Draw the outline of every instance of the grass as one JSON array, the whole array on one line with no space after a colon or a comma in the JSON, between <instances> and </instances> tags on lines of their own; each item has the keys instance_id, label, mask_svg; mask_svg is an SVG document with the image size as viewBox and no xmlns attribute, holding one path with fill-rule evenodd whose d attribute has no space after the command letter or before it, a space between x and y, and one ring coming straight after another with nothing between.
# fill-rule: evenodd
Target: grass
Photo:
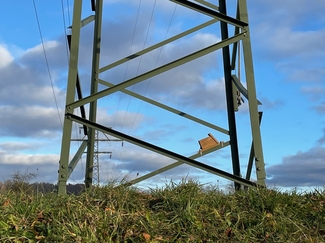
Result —
<instances>
[{"instance_id":1,"label":"grass","mask_svg":"<svg viewBox=\"0 0 325 243\"><path fill-rule=\"evenodd\" d=\"M325 242L325 191L315 191L311 193L298 193L294 191L287 193L266 189L251 189L247 191L224 193L213 187L207 188L192 180L177 183L171 182L162 188L152 189L148 192L140 191L133 187L113 184L100 188L93 188L79 195L59 196L53 193L35 194L29 192L8 190L0 193L0 242L238 242L242 243L247 242Z\"/></svg>"}]
</instances>

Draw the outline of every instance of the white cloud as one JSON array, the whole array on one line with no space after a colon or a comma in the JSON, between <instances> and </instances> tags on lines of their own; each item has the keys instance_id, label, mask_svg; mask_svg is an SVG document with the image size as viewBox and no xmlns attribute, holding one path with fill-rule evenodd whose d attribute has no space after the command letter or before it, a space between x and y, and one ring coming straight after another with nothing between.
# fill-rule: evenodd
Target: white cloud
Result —
<instances>
[{"instance_id":1,"label":"white cloud","mask_svg":"<svg viewBox=\"0 0 325 243\"><path fill-rule=\"evenodd\" d=\"M2 118L0 121L0 132L2 136L17 136L22 137L35 136L56 137L61 129L60 122L56 108L50 108L38 106L23 106L19 107L7 106L0 106L0 115Z\"/></svg>"},{"instance_id":2,"label":"white cloud","mask_svg":"<svg viewBox=\"0 0 325 243\"><path fill-rule=\"evenodd\" d=\"M30 149L35 150L39 149L40 145L40 144L21 142L16 142L8 141L10 142L6 142L0 143L0 150L3 150L7 152L16 151L28 150Z\"/></svg>"},{"instance_id":3,"label":"white cloud","mask_svg":"<svg viewBox=\"0 0 325 243\"><path fill-rule=\"evenodd\" d=\"M46 66L46 60L49 65L49 67L52 74L53 70L60 69L61 72L68 69L67 44L63 43L56 40L50 40L52 41L47 41L32 48L28 49L23 53L18 61L24 66L28 66L30 67L37 68L39 72L49 74ZM44 43L44 49L42 48ZM43 52L45 48L45 53Z\"/></svg>"},{"instance_id":4,"label":"white cloud","mask_svg":"<svg viewBox=\"0 0 325 243\"><path fill-rule=\"evenodd\" d=\"M317 141L319 145L321 145L325 144L325 127L323 130L323 136Z\"/></svg>"},{"instance_id":5,"label":"white cloud","mask_svg":"<svg viewBox=\"0 0 325 243\"><path fill-rule=\"evenodd\" d=\"M0 151L0 158L1 164L20 165L27 165L31 166L35 165L46 164L50 163L51 164L57 164L59 160L59 155L55 154L5 154Z\"/></svg>"},{"instance_id":6,"label":"white cloud","mask_svg":"<svg viewBox=\"0 0 325 243\"><path fill-rule=\"evenodd\" d=\"M323 80L324 67L323 62L325 55L325 43L323 40L325 37L325 18L323 13L325 9L324 3L320 0L316 0L312 2L306 0L298 1L291 0L285 1L275 0L277 1L266 1L250 2L250 13L251 33L253 45L254 55L258 57L260 61L269 63L267 65L272 65L287 76L286 79L290 81L317 82Z\"/></svg>"},{"instance_id":7,"label":"white cloud","mask_svg":"<svg viewBox=\"0 0 325 243\"><path fill-rule=\"evenodd\" d=\"M36 46L31 48L27 49L25 53L26 56L30 55L34 55L37 54L37 55L41 54L43 55L44 53L43 44L40 44ZM53 40L51 41L44 42L44 47L46 51L50 50L51 49L56 49L54 48L58 47L58 42Z\"/></svg>"},{"instance_id":8,"label":"white cloud","mask_svg":"<svg viewBox=\"0 0 325 243\"><path fill-rule=\"evenodd\" d=\"M317 100L318 99L325 96L325 88L321 86L302 86L301 89L302 92L304 93L312 96L312 98Z\"/></svg>"},{"instance_id":9,"label":"white cloud","mask_svg":"<svg viewBox=\"0 0 325 243\"><path fill-rule=\"evenodd\" d=\"M325 114L325 101L315 106L314 107L314 108L318 113L322 115Z\"/></svg>"},{"instance_id":10,"label":"white cloud","mask_svg":"<svg viewBox=\"0 0 325 243\"><path fill-rule=\"evenodd\" d=\"M325 183L325 176L324 178L325 168L324 160L325 154L325 147L315 147L305 152L298 152L297 154L285 157L284 158L282 163L270 166L266 169L267 175L270 179L268 179L268 184L271 185L286 187L317 186L323 186Z\"/></svg>"},{"instance_id":11,"label":"white cloud","mask_svg":"<svg viewBox=\"0 0 325 243\"><path fill-rule=\"evenodd\" d=\"M325 73L325 67L309 67L311 68L306 67L305 69L300 68L293 71L290 77L290 80L298 81L313 82L319 82L324 81Z\"/></svg>"},{"instance_id":12,"label":"white cloud","mask_svg":"<svg viewBox=\"0 0 325 243\"><path fill-rule=\"evenodd\" d=\"M98 110L98 114L97 119L98 123L104 125L108 127L119 128L123 127L124 128L138 128L142 122L144 122L146 119L144 115L140 113L137 113L124 110L119 110L114 113L110 114L109 115L105 109L99 108Z\"/></svg>"},{"instance_id":13,"label":"white cloud","mask_svg":"<svg viewBox=\"0 0 325 243\"><path fill-rule=\"evenodd\" d=\"M7 46L2 44L0 44L0 68L4 68L5 67L13 61L14 59L10 53L7 49Z\"/></svg>"},{"instance_id":14,"label":"white cloud","mask_svg":"<svg viewBox=\"0 0 325 243\"><path fill-rule=\"evenodd\" d=\"M324 41L325 35L325 29L311 30L296 30L291 26L278 26L275 28L270 22L265 22L258 25L254 31L259 39L263 39L263 42L257 42L256 44L267 53L268 53L267 57L270 58L280 57L289 59L295 57L313 58L318 57L325 55L325 45Z\"/></svg>"},{"instance_id":15,"label":"white cloud","mask_svg":"<svg viewBox=\"0 0 325 243\"><path fill-rule=\"evenodd\" d=\"M32 173L36 176L35 180L39 182L57 183L57 175L59 156L58 154L37 154L39 153L32 154L14 153L4 152L0 150L0 167L1 165L0 177L2 180L6 180L10 179L13 174L17 172L22 173ZM75 172L74 177L78 174L79 170ZM82 178L81 177L79 172L78 178Z\"/></svg>"},{"instance_id":16,"label":"white cloud","mask_svg":"<svg viewBox=\"0 0 325 243\"><path fill-rule=\"evenodd\" d=\"M315 23L319 23L325 22L325 18L323 12L325 8L323 0L316 0L312 1L306 0L288 0L284 1L280 0L266 1L258 1L252 0L248 2L250 13L250 17L257 22L261 22L261 19L265 20L269 20L275 27L282 25L300 26L311 20Z\"/></svg>"}]
</instances>

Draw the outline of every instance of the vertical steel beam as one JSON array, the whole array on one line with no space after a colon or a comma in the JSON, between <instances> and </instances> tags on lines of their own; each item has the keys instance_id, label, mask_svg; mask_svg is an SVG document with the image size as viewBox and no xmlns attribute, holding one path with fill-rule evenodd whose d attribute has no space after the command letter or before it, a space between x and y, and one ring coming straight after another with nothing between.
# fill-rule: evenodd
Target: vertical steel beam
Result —
<instances>
[{"instance_id":1,"label":"vertical steel beam","mask_svg":"<svg viewBox=\"0 0 325 243\"><path fill-rule=\"evenodd\" d=\"M253 161L255 156L254 155L254 148L253 143L252 141L251 149L248 162L246 175L246 179L249 180L251 179L251 173L253 165ZM259 123L261 123L263 112L259 112Z\"/></svg>"},{"instance_id":2,"label":"vertical steel beam","mask_svg":"<svg viewBox=\"0 0 325 243\"><path fill-rule=\"evenodd\" d=\"M82 99L82 94L80 81L78 73L77 72L76 87L76 88L78 99ZM86 115L84 106L80 106L81 117L86 118ZM71 35L67 35L68 46L70 51L71 51ZM86 126L83 126L84 134L85 135L87 135L88 131Z\"/></svg>"},{"instance_id":3,"label":"vertical steel beam","mask_svg":"<svg viewBox=\"0 0 325 243\"><path fill-rule=\"evenodd\" d=\"M250 27L246 26L246 38L243 39L243 52L245 67L246 80L248 93L250 117L254 152L255 156L255 162L257 178L257 183L262 186L265 186L265 179L266 177L264 160L262 147L262 143L259 122L258 104L257 102L255 82L254 73L250 35L249 28ZM238 1L240 20L244 22L248 23L248 19L247 4L245 0Z\"/></svg>"},{"instance_id":4,"label":"vertical steel beam","mask_svg":"<svg viewBox=\"0 0 325 243\"><path fill-rule=\"evenodd\" d=\"M93 185L97 185L97 187L100 183L99 174L99 134L98 130L95 130L95 134L94 149L93 172Z\"/></svg>"},{"instance_id":5,"label":"vertical steel beam","mask_svg":"<svg viewBox=\"0 0 325 243\"><path fill-rule=\"evenodd\" d=\"M92 69L90 95L96 94L98 91L99 68L100 54L101 31L102 23L102 14L103 0L97 0L95 6L95 14L94 33L93 46ZM92 184L93 176L94 156L97 156L94 154L95 146L95 135L96 131L92 128L89 128L88 137L88 141L86 163L85 181L85 185L88 189ZM90 103L89 112L89 120L96 123L97 109L97 100L95 100Z\"/></svg>"},{"instance_id":6,"label":"vertical steel beam","mask_svg":"<svg viewBox=\"0 0 325 243\"><path fill-rule=\"evenodd\" d=\"M231 73L231 66L230 57L229 46L222 47L223 58L224 70L225 84L226 96L227 110L229 130L231 153L233 170L233 174L240 177L240 167L238 147L237 137L236 124L234 106L233 89ZM226 22L220 21L221 30L221 34L222 40L228 39L228 27ZM221 14L227 15L226 4L225 0L219 0L219 10ZM235 189L240 189L240 185L235 181Z\"/></svg>"},{"instance_id":7,"label":"vertical steel beam","mask_svg":"<svg viewBox=\"0 0 325 243\"><path fill-rule=\"evenodd\" d=\"M236 189L240 189L240 185L251 186L256 184L240 177L240 167L235 116L237 89L249 100L250 117L253 141L248 173L250 174L254 157L255 159L257 177L259 185L265 186L265 172L258 118L258 112L252 58L249 34L246 0L238 0L236 19L227 15L226 0L219 0L220 7L215 6L203 0L197 0L201 5L186 0L171 0L214 18L214 19L171 38L114 63L99 69L102 16L103 0L91 0L92 8L95 12L95 16L81 20L82 0L75 0L72 30L73 32L66 102L66 116L64 122L59 172L58 191L60 195L66 193L66 183L85 147L87 147L87 156L85 178L86 187L90 187L99 176L98 161L98 139L95 134L100 131L123 138L130 142L179 161L171 165L162 168L145 176L141 179L149 178L153 175L177 166L182 162L234 181ZM157 103L125 89L130 86L184 64L221 48L223 48L223 57L229 132L233 170L233 175L182 156L136 139L124 134L106 128L96 123L98 99L118 91L122 91L153 104L185 117L187 114ZM152 50L213 23L222 19L221 28L222 41L145 73L116 85L109 84L107 89L98 92L99 81L103 83L99 78L99 73ZM78 54L80 34L80 28L91 21L95 20L93 42L92 70L90 84L90 96L80 99L75 101L75 90L77 79ZM69 158L72 127L72 121L78 122L89 129L87 140L83 142L76 155L69 165ZM242 39L245 65L247 90L233 76L231 72L235 67L237 46ZM86 119L84 114L81 118L73 115L74 109L89 102L89 120ZM235 33L233 37L228 38L228 24L235 26ZM233 56L231 61L229 46L233 43ZM204 125L208 123L192 117L192 120ZM229 134L221 128L215 130Z\"/></svg>"},{"instance_id":8,"label":"vertical steel beam","mask_svg":"<svg viewBox=\"0 0 325 243\"><path fill-rule=\"evenodd\" d=\"M66 97L66 104L70 104L74 102L75 94L75 90L77 77L77 73L79 50L80 31L81 25L81 18L82 0L75 0L74 5L74 10L72 27L72 31L71 48L69 66L68 81ZM66 194L66 183L68 179L68 171L70 148L70 142L72 131L72 121L66 118L64 119L63 130L60 159L59 163L58 180L58 194Z\"/></svg>"},{"instance_id":9,"label":"vertical steel beam","mask_svg":"<svg viewBox=\"0 0 325 243\"><path fill-rule=\"evenodd\" d=\"M70 176L77 164L85 150L87 146L87 142L85 141L83 141L80 146L76 153L75 152L75 156L72 159L69 164L68 175L68 179Z\"/></svg>"}]
</instances>

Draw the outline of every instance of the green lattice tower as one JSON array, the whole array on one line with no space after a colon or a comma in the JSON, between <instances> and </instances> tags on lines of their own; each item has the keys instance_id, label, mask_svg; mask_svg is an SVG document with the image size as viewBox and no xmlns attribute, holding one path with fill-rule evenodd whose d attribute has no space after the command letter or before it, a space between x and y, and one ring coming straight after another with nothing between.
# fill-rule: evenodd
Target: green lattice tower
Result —
<instances>
[{"instance_id":1,"label":"green lattice tower","mask_svg":"<svg viewBox=\"0 0 325 243\"><path fill-rule=\"evenodd\" d=\"M66 194L66 183L83 152L87 149L87 157L85 179L85 183L88 188L93 182L93 174L95 143L95 132L100 131L104 133L168 157L174 159L174 163L137 178L130 182L130 184L137 183L158 174L178 166L184 163L230 180L234 182L237 189L242 186L265 186L265 170L260 129L260 122L261 114L258 110L259 101L257 100L248 20L247 4L245 0L237 0L236 18L227 15L226 0L219 0L219 6L203 0L197 0L198 4L191 1L181 0L170 0L176 3L211 17L211 20L187 30L181 33L103 67L99 67L103 0L91 1L94 12L93 16L81 20L82 0L75 0L72 28L71 48L67 90L65 115L58 175L58 194ZM97 123L97 100L119 91L165 110L229 136L229 140L195 154L189 157L184 156L149 143ZM213 52L222 49L223 57L229 129L226 129L136 93L126 88ZM99 74L111 69L132 59L137 58L147 53L213 24L220 22L220 27L222 40L216 43L137 76L117 84L113 84L99 78ZM78 64L80 29L94 20L94 32L93 57L90 86L91 91L89 96L82 98L75 99L76 87L78 88ZM252 139L252 144L246 178L240 177L240 168L235 117L234 113L237 109L238 94L244 96L248 101ZM233 174L200 162L196 159L225 147L230 145L231 151ZM70 162L69 162L72 127L73 121L83 125L87 134L87 141L83 141ZM239 42L241 43L244 63L245 76L247 88L242 85L240 79L234 72L238 57L237 50ZM90 104L89 118L74 115L74 109L82 108L85 104ZM250 181L253 162L255 162L257 182ZM232 36L228 32L228 25L233 25L235 30ZM98 84L108 86L104 90L98 91Z\"/></svg>"}]
</instances>

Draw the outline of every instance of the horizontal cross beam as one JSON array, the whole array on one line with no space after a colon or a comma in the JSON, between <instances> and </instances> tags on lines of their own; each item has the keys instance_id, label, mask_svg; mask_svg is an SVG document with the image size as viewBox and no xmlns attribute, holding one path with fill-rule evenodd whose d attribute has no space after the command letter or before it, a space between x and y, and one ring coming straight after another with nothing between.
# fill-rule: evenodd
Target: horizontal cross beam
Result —
<instances>
[{"instance_id":1,"label":"horizontal cross beam","mask_svg":"<svg viewBox=\"0 0 325 243\"><path fill-rule=\"evenodd\" d=\"M219 176L227 179L249 187L256 187L258 186L255 182L249 181L245 179L227 172L221 170L205 164L189 158L168 150L157 146L136 138L104 126L90 121L70 113L65 114L66 119L80 123L97 130L111 135L136 145L152 151L173 159L180 161L184 163L200 169Z\"/></svg>"}]
</instances>

